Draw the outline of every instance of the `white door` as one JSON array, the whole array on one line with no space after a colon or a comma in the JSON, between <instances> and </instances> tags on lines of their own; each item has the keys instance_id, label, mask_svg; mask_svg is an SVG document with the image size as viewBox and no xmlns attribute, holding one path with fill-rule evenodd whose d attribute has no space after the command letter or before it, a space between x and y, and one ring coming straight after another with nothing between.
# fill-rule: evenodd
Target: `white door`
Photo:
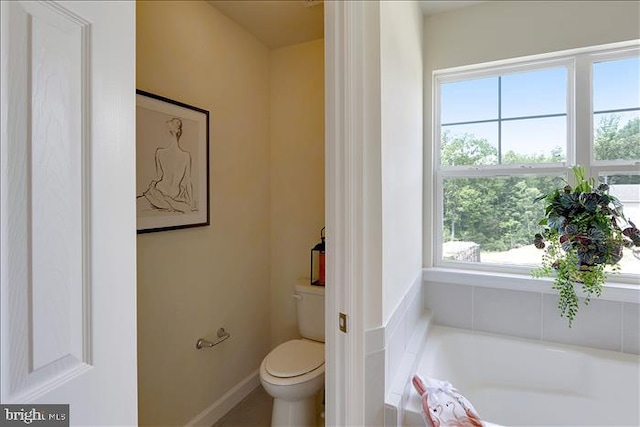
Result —
<instances>
[{"instance_id":1,"label":"white door","mask_svg":"<svg viewBox=\"0 0 640 427\"><path fill-rule=\"evenodd\" d=\"M58 2L1 1L1 167L0 180L1 342L0 401L4 404L69 403L71 425L136 425L137 421L135 279L135 2L62 1Z\"/></svg>"}]
</instances>

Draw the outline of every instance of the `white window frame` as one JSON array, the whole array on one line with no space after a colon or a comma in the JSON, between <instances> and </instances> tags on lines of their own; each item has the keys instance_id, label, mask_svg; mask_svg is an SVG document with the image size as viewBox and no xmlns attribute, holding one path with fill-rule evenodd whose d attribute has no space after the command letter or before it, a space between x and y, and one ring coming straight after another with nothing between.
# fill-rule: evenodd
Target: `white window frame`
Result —
<instances>
[{"instance_id":1,"label":"white window frame","mask_svg":"<svg viewBox=\"0 0 640 427\"><path fill-rule=\"evenodd\" d=\"M485 263L475 263L442 259L443 233L442 227L443 215L443 184L445 179L451 177L471 177L475 178L508 176L512 177L523 176L562 175L570 180L569 167L576 165L585 165L587 175L636 173L640 172L640 162L632 160L595 161L593 148L594 134L593 118L592 63L640 56L640 40L631 41L559 52L434 71L432 81L433 94L432 105L432 165L434 204L431 226L434 234L432 241L432 268L425 270L426 278L442 282L469 283L470 278L479 284L486 281L497 287L518 288L531 285L540 279L530 279L531 267ZM567 102L566 106L567 130L565 153L565 162L553 164L467 166L441 166L440 161L441 127L440 84L489 77L494 77L517 72L524 72L563 66L567 68ZM608 286L616 286L635 291L631 294L624 292L613 299L622 300L637 299L637 286L640 282L638 274L619 274L610 276Z\"/></svg>"}]
</instances>

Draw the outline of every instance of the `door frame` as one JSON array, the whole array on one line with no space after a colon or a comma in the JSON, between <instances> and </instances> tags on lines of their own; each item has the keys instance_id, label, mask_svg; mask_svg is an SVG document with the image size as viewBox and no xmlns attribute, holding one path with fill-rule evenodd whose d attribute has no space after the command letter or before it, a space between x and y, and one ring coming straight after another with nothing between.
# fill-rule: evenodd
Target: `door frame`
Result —
<instances>
[{"instance_id":1,"label":"door frame","mask_svg":"<svg viewBox=\"0 0 640 427\"><path fill-rule=\"evenodd\" d=\"M325 24L325 196L327 236L326 349L326 425L358 426L365 425L366 413L365 390L365 284L367 259L366 246L366 231L367 217L372 213L365 210L367 168L365 146L379 127L375 120L379 115L380 91L379 66L369 66L379 61L379 24L377 4L356 1L324 2ZM347 314L347 334L339 330L339 313Z\"/></svg>"}]
</instances>

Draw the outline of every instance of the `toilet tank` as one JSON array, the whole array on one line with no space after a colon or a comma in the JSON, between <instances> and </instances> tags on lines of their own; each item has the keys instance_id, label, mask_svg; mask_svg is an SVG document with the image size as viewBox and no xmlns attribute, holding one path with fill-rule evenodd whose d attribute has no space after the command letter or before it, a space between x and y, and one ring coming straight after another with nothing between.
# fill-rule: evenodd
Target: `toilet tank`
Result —
<instances>
[{"instance_id":1,"label":"toilet tank","mask_svg":"<svg viewBox=\"0 0 640 427\"><path fill-rule=\"evenodd\" d=\"M295 286L295 290L297 317L299 331L302 337L321 342L325 342L325 288L321 286L314 286L307 283L298 282Z\"/></svg>"}]
</instances>

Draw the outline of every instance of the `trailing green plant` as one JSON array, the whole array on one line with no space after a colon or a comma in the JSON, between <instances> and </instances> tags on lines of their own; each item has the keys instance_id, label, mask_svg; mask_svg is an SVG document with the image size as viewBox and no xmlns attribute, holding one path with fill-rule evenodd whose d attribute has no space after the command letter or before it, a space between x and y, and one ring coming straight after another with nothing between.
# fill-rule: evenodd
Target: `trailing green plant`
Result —
<instances>
[{"instance_id":1,"label":"trailing green plant","mask_svg":"<svg viewBox=\"0 0 640 427\"><path fill-rule=\"evenodd\" d=\"M539 223L543 228L543 232L535 234L534 243L537 248L545 250L540 267L532 271L533 277L554 277L552 288L558 291L558 308L562 317L567 316L570 327L579 309L579 299L575 289L575 283L580 283L586 306L592 297L599 297L603 291L607 276L606 266L612 266L613 273L619 270L618 262L623 258L623 247L640 246L640 232L631 221L624 217L622 203L614 196L609 193L609 186L605 184L596 185L595 178L585 178L585 167L577 166L572 168L575 180L573 188L568 182L563 188L554 190L536 198L534 202L545 201L545 214Z\"/></svg>"}]
</instances>

